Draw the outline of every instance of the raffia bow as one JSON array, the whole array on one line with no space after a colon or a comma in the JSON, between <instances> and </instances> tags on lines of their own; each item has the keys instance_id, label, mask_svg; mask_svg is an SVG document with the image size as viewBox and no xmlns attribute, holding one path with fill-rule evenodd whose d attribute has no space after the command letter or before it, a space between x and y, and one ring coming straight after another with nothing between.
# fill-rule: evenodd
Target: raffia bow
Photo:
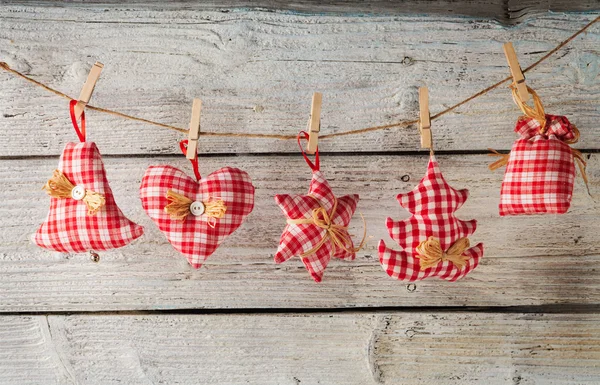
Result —
<instances>
[{"instance_id":1,"label":"raffia bow","mask_svg":"<svg viewBox=\"0 0 600 385\"><path fill-rule=\"evenodd\" d=\"M191 212L190 207L193 201L185 196L177 193L172 190L168 190L166 196L169 203L165 206L164 210L173 220L184 220ZM205 209L203 215L207 217L207 224L213 228L216 226L217 219L223 218L226 212L227 208L223 200L209 198L208 200L203 202Z\"/></svg>"},{"instance_id":2,"label":"raffia bow","mask_svg":"<svg viewBox=\"0 0 600 385\"><path fill-rule=\"evenodd\" d=\"M422 241L416 248L417 253L416 258L420 259L420 270L422 271L435 266L442 262L448 261L457 266L459 270L466 266L467 262L471 257L462 254L470 247L469 239L465 237L459 239L450 246L446 252L442 251L440 240L432 236L430 236L426 241Z\"/></svg>"},{"instance_id":3,"label":"raffia bow","mask_svg":"<svg viewBox=\"0 0 600 385\"><path fill-rule=\"evenodd\" d=\"M70 182L66 176L59 170L54 170L53 175L42 188L49 195L54 198L72 198L72 191L76 186ZM102 194L85 189L85 194L82 200L86 205L88 210L87 215L95 215L105 204L105 198Z\"/></svg>"},{"instance_id":4,"label":"raffia bow","mask_svg":"<svg viewBox=\"0 0 600 385\"><path fill-rule=\"evenodd\" d=\"M338 247L349 253L355 253L364 247L366 236L366 223L362 214L360 214L363 220L364 228L364 233L363 238L359 246L354 248L350 234L347 232L349 227L333 223L333 216L337 207L337 198L335 200L330 213L326 210L318 199L312 195L307 195L317 201L319 207L312 210L311 218L297 219L288 219L286 223L295 225L302 224L312 224L327 231L318 243L314 247L299 256L303 258L315 253L329 240L331 241L331 257L335 256Z\"/></svg>"}]
</instances>

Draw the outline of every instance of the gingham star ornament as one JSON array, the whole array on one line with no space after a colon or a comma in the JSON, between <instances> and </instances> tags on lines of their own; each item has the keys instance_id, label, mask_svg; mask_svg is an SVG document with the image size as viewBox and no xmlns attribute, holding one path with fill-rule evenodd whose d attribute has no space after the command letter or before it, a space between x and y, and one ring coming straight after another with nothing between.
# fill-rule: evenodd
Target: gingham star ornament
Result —
<instances>
[{"instance_id":1,"label":"gingham star ornament","mask_svg":"<svg viewBox=\"0 0 600 385\"><path fill-rule=\"evenodd\" d=\"M432 276L451 281L458 280L477 267L480 259L483 255L483 244L479 244L460 253L465 263L462 267L445 258L454 245L462 239L468 237L476 231L476 220L464 221L456 218L453 213L462 206L468 197L468 190L455 190L445 181L435 157L431 154L426 175L414 189L408 193L398 195L397 199L401 206L409 211L413 215L406 220L396 221L387 217L386 225L391 238L399 244L402 250L398 251L388 248L382 239L379 244L379 252L380 262L383 268L390 277L407 281L417 281ZM440 247L444 258L432 266L424 269L420 268L426 259L419 252L424 242L432 239L437 242Z\"/></svg>"},{"instance_id":2,"label":"gingham star ornament","mask_svg":"<svg viewBox=\"0 0 600 385\"><path fill-rule=\"evenodd\" d=\"M287 223L281 236L280 243L274 259L277 264L282 263L295 256L299 256L312 278L317 282L321 282L324 272L332 257L350 261L355 259L357 250L347 230L360 198L357 194L347 195L337 198L332 191L329 184L319 169L318 151L317 151L315 164L309 161L303 152L306 161L313 170L310 186L307 195L296 195L280 194L275 196L275 200L287 219ZM337 235L326 228L337 229ZM336 237L341 240L335 243L332 237ZM318 225L310 222L318 222Z\"/></svg>"}]
</instances>

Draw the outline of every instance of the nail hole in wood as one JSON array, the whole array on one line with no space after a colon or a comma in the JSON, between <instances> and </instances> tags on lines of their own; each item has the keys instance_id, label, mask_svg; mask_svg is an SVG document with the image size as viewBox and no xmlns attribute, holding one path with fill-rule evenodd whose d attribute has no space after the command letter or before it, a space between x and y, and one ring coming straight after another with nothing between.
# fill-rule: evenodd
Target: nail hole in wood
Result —
<instances>
[{"instance_id":1,"label":"nail hole in wood","mask_svg":"<svg viewBox=\"0 0 600 385\"><path fill-rule=\"evenodd\" d=\"M401 179L403 182L407 182L410 181L410 177L407 173L405 176L404 174L401 178Z\"/></svg>"},{"instance_id":2,"label":"nail hole in wood","mask_svg":"<svg viewBox=\"0 0 600 385\"><path fill-rule=\"evenodd\" d=\"M412 283L406 286L407 290L407 291L412 292L416 291L416 285Z\"/></svg>"},{"instance_id":3,"label":"nail hole in wood","mask_svg":"<svg viewBox=\"0 0 600 385\"><path fill-rule=\"evenodd\" d=\"M401 64L405 66L410 66L414 63L414 59L410 57L407 56L402 59Z\"/></svg>"}]
</instances>

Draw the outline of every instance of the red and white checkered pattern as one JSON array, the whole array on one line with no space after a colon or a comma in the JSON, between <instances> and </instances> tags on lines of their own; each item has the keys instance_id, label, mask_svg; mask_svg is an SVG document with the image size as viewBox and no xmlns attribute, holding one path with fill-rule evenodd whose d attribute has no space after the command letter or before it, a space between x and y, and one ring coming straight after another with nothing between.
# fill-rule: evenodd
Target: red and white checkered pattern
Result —
<instances>
[{"instance_id":1,"label":"red and white checkered pattern","mask_svg":"<svg viewBox=\"0 0 600 385\"><path fill-rule=\"evenodd\" d=\"M106 177L102 159L97 147L94 142L83 142L81 143L68 143L61 156L58 168L72 184L102 194L105 198L105 205L94 215L88 215L88 208L83 201L70 198L51 198L51 206L46 220L37 231L34 237L34 242L41 247L61 252L85 252L91 250L99 251L122 247L128 244L143 234L143 228L127 219L115 203L113 195Z\"/></svg>"},{"instance_id":2,"label":"red and white checkered pattern","mask_svg":"<svg viewBox=\"0 0 600 385\"><path fill-rule=\"evenodd\" d=\"M420 259L416 258L417 253L415 249L421 242L426 240L431 236L439 239L441 246L444 251L448 250L452 244L462 237L468 237L476 231L476 220L463 221L456 218L453 213L462 206L468 197L468 190L456 190L449 186L441 173L435 157L431 156L426 175L421 181L411 192L397 195L398 202L413 215L408 219L397 222L388 217L386 223L391 238L399 244L403 251L398 251L388 248L382 239L379 244L379 252L380 262L388 275L399 280L415 281L434 276L451 281L459 280L475 268L483 254L483 244L479 244L465 251L464 255L470 256L466 266L460 269L448 261L441 262L436 266L420 271Z\"/></svg>"},{"instance_id":3,"label":"red and white checkered pattern","mask_svg":"<svg viewBox=\"0 0 600 385\"><path fill-rule=\"evenodd\" d=\"M180 170L170 166L151 166L147 170L142 180L140 194L143 208L149 216L166 236L173 247L183 254L194 268L199 268L210 255L214 252L227 236L233 233L254 208L254 187L248 174L240 169L227 167L218 170L197 182ZM165 206L169 203L166 197L168 189L181 194L192 200L204 202L214 199L223 200L226 206L226 212L223 218L216 219L214 228L209 225L208 217L204 215L195 216L190 214L183 220L172 219L165 211Z\"/></svg>"},{"instance_id":4,"label":"red and white checkered pattern","mask_svg":"<svg viewBox=\"0 0 600 385\"><path fill-rule=\"evenodd\" d=\"M314 171L308 193L316 198L318 202L309 195L300 195L292 196L284 194L275 196L275 200L282 210L287 219L296 219L311 218L313 210L320 207L319 202L327 212L331 212L336 199L328 183L320 171ZM279 247L274 259L277 264L282 263L294 256L298 256L314 248L327 234L327 230L321 228L314 224L287 224L282 234ZM317 282L321 282L324 271L332 256L332 243L328 240L315 253L301 258L302 261L312 277ZM332 223L347 227L356 209L359 197L355 194L337 198L337 207L332 219ZM356 255L352 252L348 252L337 246L334 257L346 260L354 260Z\"/></svg>"},{"instance_id":5,"label":"red and white checkered pattern","mask_svg":"<svg viewBox=\"0 0 600 385\"><path fill-rule=\"evenodd\" d=\"M537 120L530 118L521 118L517 123L515 130L522 137L513 144L502 185L499 212L501 216L531 214L554 213L565 213L569 209L572 196L575 174L574 158L569 145L563 141L575 138L573 130L567 118L563 116L546 115L547 123L547 131L543 134L539 133L540 124Z\"/></svg>"}]
</instances>

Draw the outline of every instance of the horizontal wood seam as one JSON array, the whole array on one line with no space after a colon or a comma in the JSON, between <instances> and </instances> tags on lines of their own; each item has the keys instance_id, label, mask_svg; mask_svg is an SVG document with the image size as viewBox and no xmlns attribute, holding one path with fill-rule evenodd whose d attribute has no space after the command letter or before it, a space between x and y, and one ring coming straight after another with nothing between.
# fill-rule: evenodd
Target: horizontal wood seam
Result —
<instances>
[{"instance_id":1,"label":"horizontal wood seam","mask_svg":"<svg viewBox=\"0 0 600 385\"><path fill-rule=\"evenodd\" d=\"M319 154L324 157L357 156L417 156L421 155L425 157L430 155L428 151L366 151L364 152L357 151L353 152L323 152ZM198 158L215 158L238 157L298 157L299 153L280 152L250 153L242 152L244 153L220 153L198 154ZM132 154L105 154L101 156L105 159L136 158L166 158L181 159L181 154L155 154L157 155L138 153ZM463 155L486 155L490 153L488 150L443 150L439 151L434 151L436 155L446 156ZM58 159L60 155L37 155L15 156L0 156L0 161L21 160L33 160ZM600 153L600 148L593 148L589 149L583 148L578 148L578 150L585 154L595 154ZM500 152L509 152L511 149L495 149Z\"/></svg>"},{"instance_id":2,"label":"horizontal wood seam","mask_svg":"<svg viewBox=\"0 0 600 385\"><path fill-rule=\"evenodd\" d=\"M466 307L458 306L439 307L433 306L412 306L404 307L400 306L335 308L246 308L224 309L196 309L140 310L131 311L127 310L115 311L56 311L34 312L29 311L19 312L0 312L0 316L38 316L42 315L49 316L90 315L113 315L117 316L130 315L214 315L293 314L370 313L368 314L392 313L480 313L513 314L523 313L528 314L536 313L559 314L595 314L600 313L600 304L560 304L558 305L516 306L485 306L481 307L473 306Z\"/></svg>"}]
</instances>

